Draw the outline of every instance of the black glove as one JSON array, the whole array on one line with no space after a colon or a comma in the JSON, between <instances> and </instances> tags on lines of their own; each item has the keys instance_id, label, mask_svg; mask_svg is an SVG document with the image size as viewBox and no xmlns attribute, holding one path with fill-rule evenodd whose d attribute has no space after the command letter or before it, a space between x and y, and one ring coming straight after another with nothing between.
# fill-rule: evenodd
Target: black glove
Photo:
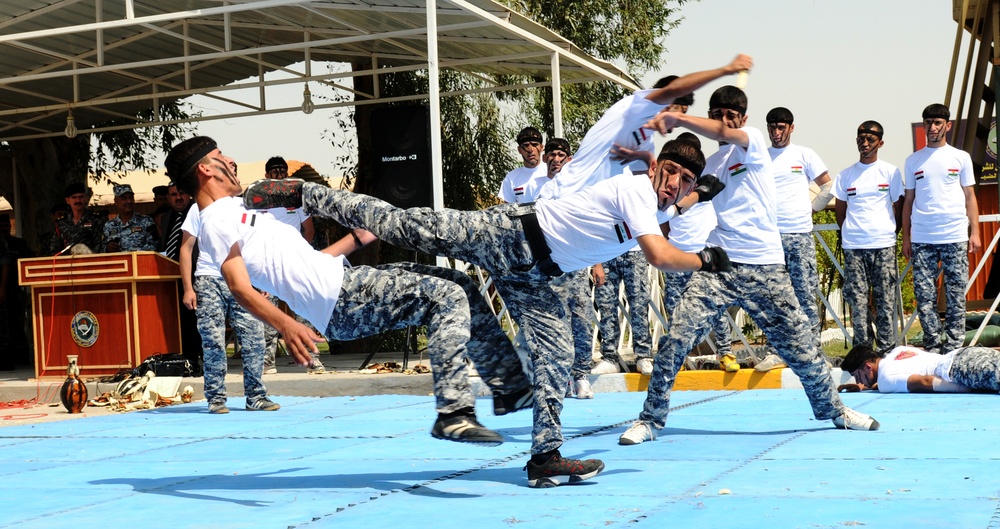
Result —
<instances>
[{"instance_id":1,"label":"black glove","mask_svg":"<svg viewBox=\"0 0 1000 529\"><path fill-rule=\"evenodd\" d=\"M706 247L697 254L702 262L701 271L712 272L727 272L733 270L727 254L722 248L716 247Z\"/></svg>"},{"instance_id":2,"label":"black glove","mask_svg":"<svg viewBox=\"0 0 1000 529\"><path fill-rule=\"evenodd\" d=\"M696 186L693 191L698 192L699 196L699 202L705 202L710 200L713 198L725 188L725 184L720 181L713 175L704 175L697 179Z\"/></svg>"}]
</instances>

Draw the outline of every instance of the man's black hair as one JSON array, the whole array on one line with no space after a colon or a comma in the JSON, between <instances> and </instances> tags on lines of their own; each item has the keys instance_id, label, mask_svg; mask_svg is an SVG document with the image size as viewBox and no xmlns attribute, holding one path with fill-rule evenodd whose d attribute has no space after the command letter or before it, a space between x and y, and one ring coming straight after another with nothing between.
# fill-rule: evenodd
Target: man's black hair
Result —
<instances>
[{"instance_id":1,"label":"man's black hair","mask_svg":"<svg viewBox=\"0 0 1000 529\"><path fill-rule=\"evenodd\" d=\"M872 120L868 120L861 124L858 128L858 134L866 133L876 135L880 140L883 137L884 129L880 123L876 121Z\"/></svg>"},{"instance_id":2,"label":"man's black hair","mask_svg":"<svg viewBox=\"0 0 1000 529\"><path fill-rule=\"evenodd\" d=\"M269 172L273 169L278 168L284 168L287 172L288 165L284 158L279 156L275 156L268 159L265 165L265 172Z\"/></svg>"},{"instance_id":3,"label":"man's black hair","mask_svg":"<svg viewBox=\"0 0 1000 529\"><path fill-rule=\"evenodd\" d=\"M699 149L701 149L701 144L700 140L697 135L689 131L685 131L678 135L675 139L682 141L687 141L692 143Z\"/></svg>"},{"instance_id":4,"label":"man's black hair","mask_svg":"<svg viewBox=\"0 0 1000 529\"><path fill-rule=\"evenodd\" d=\"M204 160L210 152L217 147L216 142L207 136L196 136L174 146L168 154L164 162L166 169L166 174L176 185L178 189L185 192L193 197L197 194L200 186L195 170L196 166Z\"/></svg>"},{"instance_id":5,"label":"man's black hair","mask_svg":"<svg viewBox=\"0 0 1000 529\"><path fill-rule=\"evenodd\" d=\"M543 137L541 133L536 127L529 126L522 129L516 136L516 143L519 145L526 142L535 141L540 143L543 141Z\"/></svg>"},{"instance_id":6,"label":"man's black hair","mask_svg":"<svg viewBox=\"0 0 1000 529\"><path fill-rule=\"evenodd\" d=\"M875 360L882 357L870 347L865 345L859 345L852 348L844 358L840 366L843 371L847 373L854 371L863 366L866 362Z\"/></svg>"},{"instance_id":7,"label":"man's black hair","mask_svg":"<svg viewBox=\"0 0 1000 529\"><path fill-rule=\"evenodd\" d=\"M571 154L570 145L566 139L562 138L550 138L546 143L544 149L544 153L547 154L554 150L561 150L567 154Z\"/></svg>"},{"instance_id":8,"label":"man's black hair","mask_svg":"<svg viewBox=\"0 0 1000 529\"><path fill-rule=\"evenodd\" d=\"M693 92L678 97L674 99L673 104L679 105L690 106L694 105L694 96ZM675 75L669 75L656 81L652 87L654 89L662 88L667 86L679 77Z\"/></svg>"},{"instance_id":9,"label":"man's black hair","mask_svg":"<svg viewBox=\"0 0 1000 529\"><path fill-rule=\"evenodd\" d=\"M715 108L735 110L744 116L748 107L747 97L743 90L731 85L727 85L717 89L710 98L709 105L710 110Z\"/></svg>"},{"instance_id":10,"label":"man's black hair","mask_svg":"<svg viewBox=\"0 0 1000 529\"><path fill-rule=\"evenodd\" d=\"M784 107L776 107L769 111L766 116L766 124L779 123L784 123L791 124L795 121L792 112L788 109Z\"/></svg>"},{"instance_id":11,"label":"man's black hair","mask_svg":"<svg viewBox=\"0 0 1000 529\"><path fill-rule=\"evenodd\" d=\"M939 103L935 103L927 106L922 113L922 119L943 119L947 122L950 118L950 112L947 106Z\"/></svg>"},{"instance_id":12,"label":"man's black hair","mask_svg":"<svg viewBox=\"0 0 1000 529\"><path fill-rule=\"evenodd\" d=\"M678 138L667 142L663 147L658 156L658 161L669 160L685 168L692 172L696 178L702 175L705 165L705 158L699 146L689 140Z\"/></svg>"}]
</instances>

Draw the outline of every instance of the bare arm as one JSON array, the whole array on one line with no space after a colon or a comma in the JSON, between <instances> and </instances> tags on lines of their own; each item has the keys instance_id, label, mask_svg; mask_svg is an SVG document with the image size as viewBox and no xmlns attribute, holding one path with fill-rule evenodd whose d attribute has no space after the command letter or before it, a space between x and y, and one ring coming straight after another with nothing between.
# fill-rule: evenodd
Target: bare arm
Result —
<instances>
[{"instance_id":1,"label":"bare arm","mask_svg":"<svg viewBox=\"0 0 1000 529\"><path fill-rule=\"evenodd\" d=\"M637 241L647 260L651 265L660 270L666 272L693 271L702 269L702 261L696 254L683 252L672 245L663 237L659 235L643 235L638 237Z\"/></svg>"},{"instance_id":2,"label":"bare arm","mask_svg":"<svg viewBox=\"0 0 1000 529\"><path fill-rule=\"evenodd\" d=\"M971 230L968 247L968 252L973 253L978 252L981 248L981 242L979 226L979 211L977 199L974 186L962 187L965 194L966 210Z\"/></svg>"},{"instance_id":3,"label":"bare arm","mask_svg":"<svg viewBox=\"0 0 1000 529\"><path fill-rule=\"evenodd\" d=\"M308 365L311 359L310 352L319 354L316 344L325 340L317 335L307 326L300 323L277 308L252 287L238 244L234 244L221 269L221 273L236 301L257 318L276 329L283 336L286 346L300 365Z\"/></svg>"},{"instance_id":4,"label":"bare arm","mask_svg":"<svg viewBox=\"0 0 1000 529\"><path fill-rule=\"evenodd\" d=\"M650 122L646 124L646 128L658 130L662 134L675 127L683 127L691 131L716 141L747 147L749 143L749 138L745 131L727 127L723 122L715 120L693 116L677 112L664 111L656 115Z\"/></svg>"},{"instance_id":5,"label":"bare arm","mask_svg":"<svg viewBox=\"0 0 1000 529\"><path fill-rule=\"evenodd\" d=\"M753 66L752 58L747 55L739 54L728 64L719 68L697 72L685 75L676 79L667 86L654 91L647 95L647 99L666 106L672 103L674 99L692 92L721 77L734 74L746 70L750 70Z\"/></svg>"},{"instance_id":6,"label":"bare arm","mask_svg":"<svg viewBox=\"0 0 1000 529\"><path fill-rule=\"evenodd\" d=\"M377 237L372 233L362 229L354 229L348 234L322 250L322 252L335 256L345 256L377 240Z\"/></svg>"},{"instance_id":7,"label":"bare arm","mask_svg":"<svg viewBox=\"0 0 1000 529\"><path fill-rule=\"evenodd\" d=\"M911 222L912 206L915 195L915 191L911 189L906 189L904 195L902 213L902 250L904 257L908 260L912 258L912 251L910 238L911 230Z\"/></svg>"},{"instance_id":8,"label":"bare arm","mask_svg":"<svg viewBox=\"0 0 1000 529\"><path fill-rule=\"evenodd\" d=\"M183 287L182 302L189 310L195 310L197 305L196 302L196 294L193 289L192 280L192 272L193 268L192 255L196 239L192 234L186 231L182 231L182 238L179 250L179 256L181 279Z\"/></svg>"},{"instance_id":9,"label":"bare arm","mask_svg":"<svg viewBox=\"0 0 1000 529\"><path fill-rule=\"evenodd\" d=\"M310 217L303 222L301 227L302 229L302 234L305 240L311 244L314 240L315 234L313 219Z\"/></svg>"},{"instance_id":10,"label":"bare arm","mask_svg":"<svg viewBox=\"0 0 1000 529\"><path fill-rule=\"evenodd\" d=\"M835 216L836 222L841 229L843 228L843 224L846 218L847 202L843 201L838 198L835 202Z\"/></svg>"}]
</instances>

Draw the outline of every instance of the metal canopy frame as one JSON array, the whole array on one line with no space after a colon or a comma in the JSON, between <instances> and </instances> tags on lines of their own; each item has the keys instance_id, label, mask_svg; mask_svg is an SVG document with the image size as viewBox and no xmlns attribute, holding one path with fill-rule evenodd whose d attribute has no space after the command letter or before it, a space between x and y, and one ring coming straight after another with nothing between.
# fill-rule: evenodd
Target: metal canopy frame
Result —
<instances>
[{"instance_id":1,"label":"metal canopy frame","mask_svg":"<svg viewBox=\"0 0 1000 529\"><path fill-rule=\"evenodd\" d=\"M560 85L605 80L636 90L637 82L612 64L595 59L561 37L491 0L359 0L6 0L0 26L0 142L64 135L71 112L77 129L92 132L166 124L157 111L162 103L198 94L231 103L241 110L186 121L229 118L266 113L301 111L301 107L268 108L268 87L293 83L324 82L342 90L339 79L398 71L428 70L433 83L440 68L476 75L490 85L473 93L552 85L557 104ZM318 74L311 71L312 62L345 62L371 60L372 70ZM377 94L354 91L355 102L315 104L317 109L388 101ZM153 107L153 117L146 122L114 127L100 125L116 118L134 119L136 113ZM485 76L507 75L536 81L503 87ZM260 92L256 102L237 101L230 92L254 87ZM430 93L392 100L436 98ZM267 79L275 71L286 78ZM557 116L556 133L561 134L561 122ZM439 93L443 96L470 92Z\"/></svg>"}]
</instances>

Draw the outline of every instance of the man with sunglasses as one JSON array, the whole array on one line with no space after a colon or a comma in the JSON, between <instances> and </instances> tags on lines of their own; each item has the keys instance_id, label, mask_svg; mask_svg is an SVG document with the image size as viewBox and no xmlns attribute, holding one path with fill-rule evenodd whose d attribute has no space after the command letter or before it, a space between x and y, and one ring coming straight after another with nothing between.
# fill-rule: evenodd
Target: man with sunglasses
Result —
<instances>
[{"instance_id":1,"label":"man with sunglasses","mask_svg":"<svg viewBox=\"0 0 1000 529\"><path fill-rule=\"evenodd\" d=\"M522 129L516 137L517 149L523 160L523 165L511 171L505 176L497 196L505 203L529 203L534 201L539 188L548 180L547 164L542 163L543 140L541 132L537 128L529 126Z\"/></svg>"},{"instance_id":2,"label":"man with sunglasses","mask_svg":"<svg viewBox=\"0 0 1000 529\"><path fill-rule=\"evenodd\" d=\"M840 227L844 258L844 299L851 307L854 345L876 346L882 351L896 346L899 340L893 327L893 312L898 303L897 284L896 235L901 220L903 187L902 174L896 166L878 159L878 152L883 144L883 128L877 121L864 121L858 128L856 142L860 158L858 162L842 171L835 177L833 193L836 198L836 221ZM872 335L871 325L874 318L876 334ZM876 312L872 318L870 305Z\"/></svg>"},{"instance_id":3,"label":"man with sunglasses","mask_svg":"<svg viewBox=\"0 0 1000 529\"><path fill-rule=\"evenodd\" d=\"M907 346L900 346L893 349L882 357L868 346L860 345L851 349L840 366L854 377L855 383L842 384L838 387L839 391L855 392L865 390L876 390L882 393L965 393L974 390L1000 392L1000 351L986 347L962 347L942 355Z\"/></svg>"}]
</instances>

